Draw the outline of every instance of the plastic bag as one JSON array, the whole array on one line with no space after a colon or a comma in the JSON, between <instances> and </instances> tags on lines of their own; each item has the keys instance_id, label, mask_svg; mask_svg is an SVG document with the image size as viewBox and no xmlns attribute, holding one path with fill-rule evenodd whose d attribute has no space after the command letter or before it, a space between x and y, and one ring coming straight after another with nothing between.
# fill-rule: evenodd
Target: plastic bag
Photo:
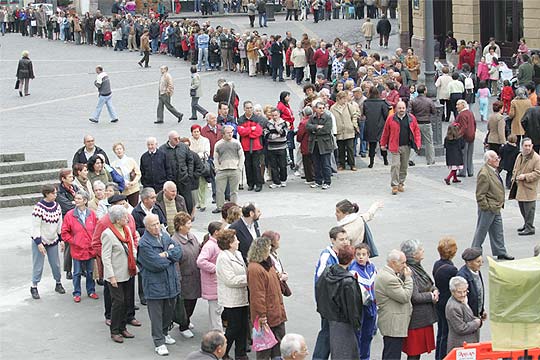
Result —
<instances>
[{"instance_id":1,"label":"plastic bag","mask_svg":"<svg viewBox=\"0 0 540 360\"><path fill-rule=\"evenodd\" d=\"M256 352L265 350L270 349L278 343L273 333L268 325L264 325L261 329L258 315L256 317L253 323L252 342L252 350L256 351Z\"/></svg>"}]
</instances>

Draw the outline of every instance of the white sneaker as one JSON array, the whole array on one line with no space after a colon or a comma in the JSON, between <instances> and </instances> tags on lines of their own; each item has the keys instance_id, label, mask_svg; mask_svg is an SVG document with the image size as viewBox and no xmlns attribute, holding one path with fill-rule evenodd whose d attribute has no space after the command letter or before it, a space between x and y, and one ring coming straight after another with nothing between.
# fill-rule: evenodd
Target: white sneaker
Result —
<instances>
[{"instance_id":1,"label":"white sneaker","mask_svg":"<svg viewBox=\"0 0 540 360\"><path fill-rule=\"evenodd\" d=\"M194 336L194 334L190 331L192 330L186 329L188 330L181 331L180 334L185 338L190 339L188 338L193 338Z\"/></svg>"},{"instance_id":2,"label":"white sneaker","mask_svg":"<svg viewBox=\"0 0 540 360\"><path fill-rule=\"evenodd\" d=\"M285 182L281 182L281 187L286 187L287 185L287 183Z\"/></svg>"},{"instance_id":3,"label":"white sneaker","mask_svg":"<svg viewBox=\"0 0 540 360\"><path fill-rule=\"evenodd\" d=\"M328 184L323 184L322 187L323 190L326 190L330 188L330 185Z\"/></svg>"},{"instance_id":4,"label":"white sneaker","mask_svg":"<svg viewBox=\"0 0 540 360\"><path fill-rule=\"evenodd\" d=\"M295 171L294 174L295 176L300 177L301 177L301 173L299 171Z\"/></svg>"},{"instance_id":5,"label":"white sneaker","mask_svg":"<svg viewBox=\"0 0 540 360\"><path fill-rule=\"evenodd\" d=\"M165 338L165 343L168 345L172 345L176 343L176 340L169 335L166 335Z\"/></svg>"},{"instance_id":6,"label":"white sneaker","mask_svg":"<svg viewBox=\"0 0 540 360\"><path fill-rule=\"evenodd\" d=\"M271 183L273 184L269 185L269 188L273 189L281 187L281 185L279 184L275 184Z\"/></svg>"},{"instance_id":7,"label":"white sneaker","mask_svg":"<svg viewBox=\"0 0 540 360\"><path fill-rule=\"evenodd\" d=\"M190 322L189 326L187 327L190 329L194 329L194 324Z\"/></svg>"},{"instance_id":8,"label":"white sneaker","mask_svg":"<svg viewBox=\"0 0 540 360\"><path fill-rule=\"evenodd\" d=\"M161 356L165 356L169 355L169 354L168 350L165 344L164 344L160 346L155 348L155 352L159 355Z\"/></svg>"},{"instance_id":9,"label":"white sneaker","mask_svg":"<svg viewBox=\"0 0 540 360\"><path fill-rule=\"evenodd\" d=\"M321 186L322 185L316 184L318 183L313 183L309 186L312 188L317 188Z\"/></svg>"}]
</instances>

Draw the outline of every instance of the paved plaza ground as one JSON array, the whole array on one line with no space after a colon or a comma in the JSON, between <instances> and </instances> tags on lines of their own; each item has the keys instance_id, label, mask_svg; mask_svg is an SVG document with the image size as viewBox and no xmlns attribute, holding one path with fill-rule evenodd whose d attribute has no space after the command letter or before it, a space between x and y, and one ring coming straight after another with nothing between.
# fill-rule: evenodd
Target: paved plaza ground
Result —
<instances>
[{"instance_id":1,"label":"paved plaza ground","mask_svg":"<svg viewBox=\"0 0 540 360\"><path fill-rule=\"evenodd\" d=\"M138 53L116 52L89 46L77 46L8 34L0 40L0 152L25 152L28 159L71 159L86 133L95 135L96 144L112 155L110 148L114 141L125 141L128 155L138 160L145 149L145 137L155 136L163 143L169 130L176 129L184 136L189 135L189 67L185 62L162 56L150 56L150 70L137 67ZM287 188L272 190L266 187L259 193L240 191L239 202L255 201L262 209L261 228L277 230L282 236L280 252L293 294L285 303L288 318L287 331L303 334L312 352L319 327L319 317L315 309L313 290L313 272L319 253L328 243L328 229L335 225L334 204L345 198L356 201L364 212L374 201L381 200L386 204L370 225L380 251L383 255L406 239L417 238L425 244L425 266L429 273L437 256L436 243L444 235L454 235L461 251L471 244L476 221L475 178L466 178L462 184L447 186L442 180L448 171L441 157L434 166L425 166L425 159L417 157L417 166L410 168L405 194L390 196L390 169L379 160L373 169L367 169L364 159L357 158L359 172L341 172L334 179L330 191L312 190L291 174ZM31 270L30 207L0 209L0 359L147 359L155 357L147 312L143 305L137 316L144 326L130 329L137 337L121 345L112 342L103 320L103 303L83 296L82 302L75 305L70 295L73 286L66 280L62 281L68 293L62 296L53 292L54 284L47 264L40 285L41 300L32 300L29 291ZM213 112L216 107L211 98L216 89L216 80L223 75L234 81L241 101L249 99L261 104L276 104L282 90L292 91L294 110L299 108L301 91L292 81L274 83L267 78L248 78L245 74L208 72L202 74L204 93L201 104ZM310 22L284 22L281 15L278 20L269 24L268 33L282 33L290 28L296 38L305 32L318 38L331 39L337 36L352 42L358 41L360 22L343 20L314 24ZM97 93L93 85L95 67L102 64L112 81L114 104L121 120L112 125L105 110L98 125L87 121L97 102ZM187 115L180 125L168 112L163 125L155 125L159 71L161 64L168 65L177 87L171 102ZM510 253L518 258L531 257L535 237L518 237L516 230L522 223L516 202L508 202L503 210L506 244ZM199 346L201 335L207 330L206 301L199 300L193 318L195 338L185 341L175 328L171 334L179 342L169 347L172 358L181 359ZM22 98L13 89L16 67L21 51L29 49L36 76L30 87L31 96ZM247 17L227 17L212 22L241 30L248 29ZM208 211L197 215L194 231L202 235L207 224L218 217ZM475 156L476 171L480 166L482 157L481 142L485 134L485 124L479 124ZM383 338L377 334L372 345L372 359L380 359ZM481 329L481 340L489 340L489 322ZM378 267L385 265L383 256L373 260ZM484 247L485 255L492 254L487 241ZM393 35L390 48L397 46L397 36ZM455 263L460 267L463 263L458 254ZM486 264L482 269L487 280ZM431 353L425 359L434 359Z\"/></svg>"}]
</instances>

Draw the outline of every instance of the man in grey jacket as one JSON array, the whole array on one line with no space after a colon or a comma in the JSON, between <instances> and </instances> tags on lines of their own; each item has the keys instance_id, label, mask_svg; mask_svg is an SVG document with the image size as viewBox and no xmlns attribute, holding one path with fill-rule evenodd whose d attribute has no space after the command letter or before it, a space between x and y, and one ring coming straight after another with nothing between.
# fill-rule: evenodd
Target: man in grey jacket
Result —
<instances>
[{"instance_id":1,"label":"man in grey jacket","mask_svg":"<svg viewBox=\"0 0 540 360\"><path fill-rule=\"evenodd\" d=\"M416 117L421 135L421 142L425 147L427 165L431 165L435 164L435 156L433 142L433 131L431 121L431 115L436 113L436 109L433 101L425 95L426 90L426 86L422 84L418 86L417 90L418 94L418 97L410 101L409 106L409 111Z\"/></svg>"},{"instance_id":2,"label":"man in grey jacket","mask_svg":"<svg viewBox=\"0 0 540 360\"><path fill-rule=\"evenodd\" d=\"M110 81L108 74L103 71L103 67L99 64L96 68L97 77L94 84L98 90L98 102L95 110L89 120L94 123L98 123L100 115L104 105L106 105L108 111L111 118L111 122L114 123L118 121L118 116L116 113L112 103L112 92L111 88Z\"/></svg>"}]
</instances>

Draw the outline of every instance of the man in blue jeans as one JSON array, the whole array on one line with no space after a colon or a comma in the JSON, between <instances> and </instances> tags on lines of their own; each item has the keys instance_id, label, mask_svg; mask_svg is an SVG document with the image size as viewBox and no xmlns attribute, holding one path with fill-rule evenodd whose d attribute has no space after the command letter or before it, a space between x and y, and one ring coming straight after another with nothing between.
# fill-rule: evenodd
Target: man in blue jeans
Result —
<instances>
[{"instance_id":1,"label":"man in blue jeans","mask_svg":"<svg viewBox=\"0 0 540 360\"><path fill-rule=\"evenodd\" d=\"M96 68L97 77L94 83L98 90L99 94L98 99L98 103L94 112L88 120L94 123L98 123L100 115L104 105L106 105L108 111L111 118L111 122L114 123L118 121L118 116L116 113L112 104L112 93L109 76L103 70L102 66L98 65Z\"/></svg>"},{"instance_id":2,"label":"man in blue jeans","mask_svg":"<svg viewBox=\"0 0 540 360\"><path fill-rule=\"evenodd\" d=\"M257 4L257 9L259 16L259 25L262 29L262 27L267 27L267 22L266 5L266 1L264 0L257 0L256 6Z\"/></svg>"}]
</instances>

